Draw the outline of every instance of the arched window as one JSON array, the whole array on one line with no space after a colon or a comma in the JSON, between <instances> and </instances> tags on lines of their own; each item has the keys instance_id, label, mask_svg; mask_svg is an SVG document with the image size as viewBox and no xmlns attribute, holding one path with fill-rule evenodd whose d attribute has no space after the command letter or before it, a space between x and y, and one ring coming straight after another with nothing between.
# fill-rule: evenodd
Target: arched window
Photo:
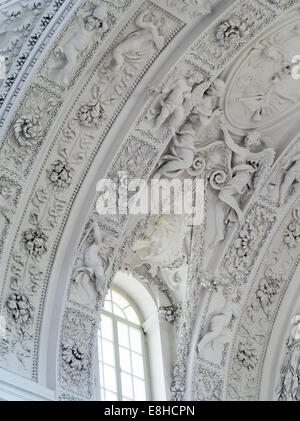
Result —
<instances>
[{"instance_id":1,"label":"arched window","mask_svg":"<svg viewBox=\"0 0 300 421\"><path fill-rule=\"evenodd\" d=\"M104 307L102 312L101 323L98 334L99 376L101 395L101 400L108 401L114 400L123 401L128 401L149 400L149 386L147 376L147 359L144 334L141 318L138 310L135 306L125 294L119 290L111 287L105 300Z\"/></svg>"}]
</instances>

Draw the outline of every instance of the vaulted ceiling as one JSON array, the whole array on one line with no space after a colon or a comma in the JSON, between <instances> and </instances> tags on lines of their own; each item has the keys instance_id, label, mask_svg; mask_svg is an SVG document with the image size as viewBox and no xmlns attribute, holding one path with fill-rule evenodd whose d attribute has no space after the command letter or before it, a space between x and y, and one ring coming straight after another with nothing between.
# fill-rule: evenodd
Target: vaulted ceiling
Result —
<instances>
[{"instance_id":1,"label":"vaulted ceiling","mask_svg":"<svg viewBox=\"0 0 300 421\"><path fill-rule=\"evenodd\" d=\"M300 399L300 394L293 388L289 369L297 341L291 321L300 309L299 282L300 200L298 187L300 170L299 111L300 82L293 57L299 55L300 19L298 0L99 0L87 1L42 0L30 2L6 1L0 6L0 54L6 58L6 78L0 81L0 276L2 312L7 319L6 340L0 340L0 367L56 391L56 400L94 399L93 357L99 316L107 288L118 270L130 272L151 288L155 284L159 304L172 310L177 353L171 390L171 399L219 400ZM193 227L185 226L182 216L138 218L121 215L99 215L96 211L98 180L105 178L116 181L120 171L126 172L129 180L149 181L152 177L173 178L175 172L180 178L203 179L205 184L204 222ZM100 233L105 284L95 289L96 273L82 273L87 249L95 243L97 229ZM69 346L80 349L88 364L74 368L63 356ZM87 276L88 290L81 287L82 276Z\"/></svg>"}]
</instances>

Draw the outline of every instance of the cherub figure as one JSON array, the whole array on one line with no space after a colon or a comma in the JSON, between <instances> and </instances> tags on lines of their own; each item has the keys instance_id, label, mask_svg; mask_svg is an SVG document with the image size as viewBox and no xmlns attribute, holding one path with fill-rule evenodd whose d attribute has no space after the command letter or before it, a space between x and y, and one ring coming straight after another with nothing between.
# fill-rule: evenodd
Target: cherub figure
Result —
<instances>
[{"instance_id":1,"label":"cherub figure","mask_svg":"<svg viewBox=\"0 0 300 421\"><path fill-rule=\"evenodd\" d=\"M203 132L213 121L215 117L223 115L222 109L218 107L214 109L214 103L217 98L221 97L224 91L225 85L221 79L217 79L211 84L207 90L203 89L202 85L207 86L205 82L193 90L192 101L192 110L185 122L177 131L171 142L169 153L162 157L162 163L157 172L170 177L175 177L179 175L184 171L192 166L196 149L196 144L202 137Z\"/></svg>"},{"instance_id":2,"label":"cherub figure","mask_svg":"<svg viewBox=\"0 0 300 421\"><path fill-rule=\"evenodd\" d=\"M14 212L15 208L13 203L14 193L13 189L10 188L6 186L3 186L1 190L0 197L0 211L1 215L5 218L7 222L11 222L11 217Z\"/></svg>"},{"instance_id":3,"label":"cherub figure","mask_svg":"<svg viewBox=\"0 0 300 421\"><path fill-rule=\"evenodd\" d=\"M292 318L293 329L292 327L291 335L292 341L296 341L296 342L300 340L300 315L297 315Z\"/></svg>"},{"instance_id":4,"label":"cherub figure","mask_svg":"<svg viewBox=\"0 0 300 421\"><path fill-rule=\"evenodd\" d=\"M105 277L104 258L100 255L100 251L102 251L103 239L98 225L95 221L93 224L93 232L94 240L92 244L85 250L83 260L84 266L78 270L78 273L86 273L90 276L88 277L95 282L96 289L99 295L103 295L103 293L105 282Z\"/></svg>"},{"instance_id":5,"label":"cherub figure","mask_svg":"<svg viewBox=\"0 0 300 421\"><path fill-rule=\"evenodd\" d=\"M169 86L160 92L155 90L151 90L155 93L160 94L159 105L159 112L154 108L151 112L155 114L150 117L155 120L154 126L154 130L159 130L168 120L168 127L170 132L175 135L176 130L183 122L190 109L190 102L193 89L199 83L199 75L190 71L185 78L183 77L178 79ZM204 82L201 77L200 82Z\"/></svg>"},{"instance_id":6,"label":"cherub figure","mask_svg":"<svg viewBox=\"0 0 300 421\"><path fill-rule=\"evenodd\" d=\"M285 173L283 181L280 187L280 204L282 205L286 199L286 197L290 189L294 183L299 183L300 181L300 151L293 156L293 157L283 168L283 169Z\"/></svg>"},{"instance_id":7,"label":"cherub figure","mask_svg":"<svg viewBox=\"0 0 300 421\"><path fill-rule=\"evenodd\" d=\"M79 20L79 26L73 33L71 37L67 40L63 46L56 49L56 64L49 70L49 76L55 80L58 80L62 71L62 82L65 86L69 84L71 73L73 71L77 61L80 56L87 48L96 32L102 32L106 31L108 26L107 21L107 9L103 6L99 6L94 9L91 15Z\"/></svg>"},{"instance_id":8,"label":"cherub figure","mask_svg":"<svg viewBox=\"0 0 300 421\"><path fill-rule=\"evenodd\" d=\"M230 168L230 178L220 192L218 198L215 211L215 218L216 230L215 237L210 247L214 247L225 238L225 232L224 222L227 216L232 210L236 215L239 223L241 224L243 220L243 212L240 205L240 200L245 194L253 189L252 182L253 176L257 169L248 162L255 160L260 156L262 152L253 153L252 149L261 145L261 134L255 130L249 131L244 140L244 146L238 146L232 138L226 126L222 122L221 127L224 134L225 143L234 155L234 160L235 164L231 170ZM225 209L229 207L229 212Z\"/></svg>"},{"instance_id":9,"label":"cherub figure","mask_svg":"<svg viewBox=\"0 0 300 421\"><path fill-rule=\"evenodd\" d=\"M224 288L224 292L225 302L223 309L219 313L212 316L209 323L209 328L208 332L204 335L198 344L198 351L201 353L207 345L211 343L211 346L214 351L214 342L219 338L225 334L228 327L233 317L237 316L237 303L238 295L236 291L233 291L234 288L230 286Z\"/></svg>"},{"instance_id":10,"label":"cherub figure","mask_svg":"<svg viewBox=\"0 0 300 421\"><path fill-rule=\"evenodd\" d=\"M300 386L299 382L300 364L300 315L293 316L292 322L293 326L290 337L288 338L287 345L287 352L285 358L284 364L281 370L281 383L279 389L278 388L279 401L299 401L300 397Z\"/></svg>"},{"instance_id":11,"label":"cherub figure","mask_svg":"<svg viewBox=\"0 0 300 421\"><path fill-rule=\"evenodd\" d=\"M147 11L143 11L135 20L136 25L139 29L129 34L113 51L113 56L115 67L115 72L120 71L124 64L126 58L133 60L140 59L140 57L144 55L150 45L154 44L157 49L161 49L164 44L164 38L159 34L159 30L155 22L155 18L151 12Z\"/></svg>"}]
</instances>

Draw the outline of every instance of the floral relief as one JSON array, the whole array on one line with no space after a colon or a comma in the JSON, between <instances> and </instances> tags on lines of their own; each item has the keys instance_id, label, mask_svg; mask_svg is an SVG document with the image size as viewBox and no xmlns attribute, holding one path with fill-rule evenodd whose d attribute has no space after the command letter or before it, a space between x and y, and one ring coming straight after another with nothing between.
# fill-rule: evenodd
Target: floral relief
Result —
<instances>
[{"instance_id":1,"label":"floral relief","mask_svg":"<svg viewBox=\"0 0 300 421\"><path fill-rule=\"evenodd\" d=\"M283 241L289 248L293 248L297 247L298 244L300 239L300 223L296 221L292 221L288 226L285 233Z\"/></svg>"},{"instance_id":2,"label":"floral relief","mask_svg":"<svg viewBox=\"0 0 300 421\"><path fill-rule=\"evenodd\" d=\"M62 345L62 358L65 363L73 370L78 371L83 371L87 369L88 365L87 351L86 348L82 345L77 344L74 340L70 339L65 341Z\"/></svg>"},{"instance_id":3,"label":"floral relief","mask_svg":"<svg viewBox=\"0 0 300 421\"><path fill-rule=\"evenodd\" d=\"M239 345L237 355L236 355L238 363L242 366L248 370L250 370L254 369L258 362L258 360L255 349L248 344L245 344L241 342Z\"/></svg>"},{"instance_id":4,"label":"floral relief","mask_svg":"<svg viewBox=\"0 0 300 421\"><path fill-rule=\"evenodd\" d=\"M72 171L68 164L67 163L60 160L55 161L48 170L48 178L52 186L58 191L62 191L68 188L71 183L72 179Z\"/></svg>"},{"instance_id":5,"label":"floral relief","mask_svg":"<svg viewBox=\"0 0 300 421\"><path fill-rule=\"evenodd\" d=\"M237 19L230 19L232 20L225 21L221 23L218 27L216 31L216 39L221 43L225 45L229 44L233 42L237 42L239 39L243 38L246 32L247 28L246 24L242 22Z\"/></svg>"},{"instance_id":6,"label":"floral relief","mask_svg":"<svg viewBox=\"0 0 300 421\"><path fill-rule=\"evenodd\" d=\"M7 312L20 328L23 333L26 327L32 319L32 315L33 309L27 296L23 294L19 293L12 293L8 298L6 302Z\"/></svg>"},{"instance_id":7,"label":"floral relief","mask_svg":"<svg viewBox=\"0 0 300 421\"><path fill-rule=\"evenodd\" d=\"M258 288L256 292L256 296L259 303L261 307L266 314L269 314L269 308L275 301L280 288L281 283L279 279L275 279L266 277L266 279L263 279L260 283Z\"/></svg>"},{"instance_id":8,"label":"floral relief","mask_svg":"<svg viewBox=\"0 0 300 421\"><path fill-rule=\"evenodd\" d=\"M254 261L255 256L265 235L267 230L274 224L275 216L269 212L266 208L259 206L255 206L250 212L246 220L237 236L233 241L233 245L229 250L227 256L225 257L226 267L223 267L228 274L232 274L237 282L246 282L249 271Z\"/></svg>"},{"instance_id":9,"label":"floral relief","mask_svg":"<svg viewBox=\"0 0 300 421\"><path fill-rule=\"evenodd\" d=\"M28 115L22 116L16 121L13 127L14 134L16 139L19 146L30 146L34 145L41 136L43 131L43 127L38 116L31 114L33 115Z\"/></svg>"},{"instance_id":10,"label":"floral relief","mask_svg":"<svg viewBox=\"0 0 300 421\"><path fill-rule=\"evenodd\" d=\"M79 108L77 116L81 125L88 128L98 127L105 115L104 110L99 101L93 101L89 103L84 105L83 105Z\"/></svg>"},{"instance_id":11,"label":"floral relief","mask_svg":"<svg viewBox=\"0 0 300 421\"><path fill-rule=\"evenodd\" d=\"M164 318L167 322L172 324L173 323L181 316L182 312L181 306L163 306L159 308L159 315Z\"/></svg>"},{"instance_id":12,"label":"floral relief","mask_svg":"<svg viewBox=\"0 0 300 421\"><path fill-rule=\"evenodd\" d=\"M255 231L246 223L243 228L239 234L239 236L234 242L234 246L236 250L237 255L241 258L243 259L247 259L251 251L251 246L254 239L255 241L256 234L255 236Z\"/></svg>"},{"instance_id":13,"label":"floral relief","mask_svg":"<svg viewBox=\"0 0 300 421\"><path fill-rule=\"evenodd\" d=\"M40 230L42 229L37 228L33 229L31 228L24 232L23 233L23 243L25 247L26 252L34 257L38 257L41 256L46 253L47 249L47 245L48 237Z\"/></svg>"}]
</instances>

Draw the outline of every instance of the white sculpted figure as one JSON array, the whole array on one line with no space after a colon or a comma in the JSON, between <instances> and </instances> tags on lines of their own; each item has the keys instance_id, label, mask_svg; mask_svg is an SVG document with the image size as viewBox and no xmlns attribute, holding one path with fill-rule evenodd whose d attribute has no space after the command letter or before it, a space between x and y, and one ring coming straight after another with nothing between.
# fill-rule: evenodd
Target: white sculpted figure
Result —
<instances>
[{"instance_id":1,"label":"white sculpted figure","mask_svg":"<svg viewBox=\"0 0 300 421\"><path fill-rule=\"evenodd\" d=\"M96 32L103 32L107 30L107 9L103 6L99 6L94 9L91 15L84 18L85 19L80 18L78 27L62 47L57 48L56 53L56 63L50 70L48 75L58 82L61 76L63 85L68 85L71 74L74 70L77 61L81 54L85 52Z\"/></svg>"},{"instance_id":2,"label":"white sculpted figure","mask_svg":"<svg viewBox=\"0 0 300 421\"><path fill-rule=\"evenodd\" d=\"M3 186L1 190L0 197L0 211L1 215L5 218L7 222L10 222L12 214L14 213L14 208L13 199L14 193L12 189L6 186Z\"/></svg>"},{"instance_id":3,"label":"white sculpted figure","mask_svg":"<svg viewBox=\"0 0 300 421\"><path fill-rule=\"evenodd\" d=\"M281 185L280 190L280 203L283 204L290 189L295 182L299 183L300 181L300 152L297 152L290 162L283 168L285 172L284 179Z\"/></svg>"},{"instance_id":4,"label":"white sculpted figure","mask_svg":"<svg viewBox=\"0 0 300 421\"><path fill-rule=\"evenodd\" d=\"M293 341L299 341L300 339L300 315L295 315L292 320L293 328L291 333L291 337ZM300 364L300 361L299 362Z\"/></svg>"},{"instance_id":5,"label":"white sculpted figure","mask_svg":"<svg viewBox=\"0 0 300 421\"><path fill-rule=\"evenodd\" d=\"M177 131L170 144L170 152L162 157L162 163L158 169L158 173L171 177L175 177L181 174L184 170L188 169L192 166L196 149L196 143L202 140L204 130L211 124L215 117L224 114L220 108L214 108L214 101L223 94L225 86L224 82L220 79L216 79L207 90L203 91L203 85L206 83L201 84L193 91L192 98L192 110L186 121Z\"/></svg>"},{"instance_id":6,"label":"white sculpted figure","mask_svg":"<svg viewBox=\"0 0 300 421\"><path fill-rule=\"evenodd\" d=\"M224 230L225 232L224 222L228 213L228 206L230 211L233 210L237 217L239 223L241 224L243 220L243 212L240 205L240 201L244 194L252 190L252 185L253 175L257 170L247 162L257 159L261 154L261 152L256 153L251 151L252 148L261 145L261 134L255 130L249 132L244 140L244 147L238 146L232 138L226 126L222 123L221 127L223 131L226 145L234 154L234 165L231 171L230 177L227 183L220 191L215 211L216 212L215 216L216 230L215 237L210 247L212 248L216 246L219 242L224 240L225 236Z\"/></svg>"},{"instance_id":7,"label":"white sculpted figure","mask_svg":"<svg viewBox=\"0 0 300 421\"><path fill-rule=\"evenodd\" d=\"M160 95L159 99L158 110L156 110L156 104L151 110L151 116L149 119L155 119L154 128L156 130L161 128L168 120L168 127L172 134L175 135L176 130L184 121L185 117L189 114L191 107L191 97L194 86L199 83L199 75L190 71L187 76L176 80L172 84L161 91L153 90L151 91ZM200 82L204 82L202 78Z\"/></svg>"},{"instance_id":8,"label":"white sculpted figure","mask_svg":"<svg viewBox=\"0 0 300 421\"><path fill-rule=\"evenodd\" d=\"M300 315L293 316L292 322L293 326L290 337L288 338L287 345L287 351L284 362L283 366L281 369L281 383L278 391L279 397L279 401L300 401L300 383L299 379L300 371Z\"/></svg>"},{"instance_id":9,"label":"white sculpted figure","mask_svg":"<svg viewBox=\"0 0 300 421\"><path fill-rule=\"evenodd\" d=\"M172 291L179 291L185 280L187 275L187 258L186 260L187 249L185 241L187 230L183 215L171 215L161 214L146 228L144 235L140 238L136 239L132 247L131 265L136 268L144 264L150 265L149 274L153 277L161 275L168 286Z\"/></svg>"},{"instance_id":10,"label":"white sculpted figure","mask_svg":"<svg viewBox=\"0 0 300 421\"><path fill-rule=\"evenodd\" d=\"M218 314L213 315L210 320L209 327L209 331L203 336L198 345L198 351L201 353L210 342L213 350L214 350L214 342L218 338L226 333L225 331L228 327L232 318L237 315L237 305L236 301L237 297L237 292L233 293L231 290L231 287L225 287L224 292L225 300L226 300L222 311Z\"/></svg>"},{"instance_id":11,"label":"white sculpted figure","mask_svg":"<svg viewBox=\"0 0 300 421\"><path fill-rule=\"evenodd\" d=\"M100 251L102 251L103 239L98 225L95 221L93 225L93 230L94 240L92 244L85 250L83 260L84 266L78 270L78 273L83 272L88 274L90 279L92 279L95 283L96 289L100 296L103 294L104 282L105 278L104 259L103 257L100 257Z\"/></svg>"},{"instance_id":12,"label":"white sculpted figure","mask_svg":"<svg viewBox=\"0 0 300 421\"><path fill-rule=\"evenodd\" d=\"M144 11L136 18L135 23L139 29L129 34L113 51L113 56L115 64L115 72L118 72L123 66L126 58L134 61L141 58L145 53L150 45L154 44L157 49L161 49L164 44L164 38L160 36L158 27L155 23L156 18L150 11Z\"/></svg>"}]
</instances>

